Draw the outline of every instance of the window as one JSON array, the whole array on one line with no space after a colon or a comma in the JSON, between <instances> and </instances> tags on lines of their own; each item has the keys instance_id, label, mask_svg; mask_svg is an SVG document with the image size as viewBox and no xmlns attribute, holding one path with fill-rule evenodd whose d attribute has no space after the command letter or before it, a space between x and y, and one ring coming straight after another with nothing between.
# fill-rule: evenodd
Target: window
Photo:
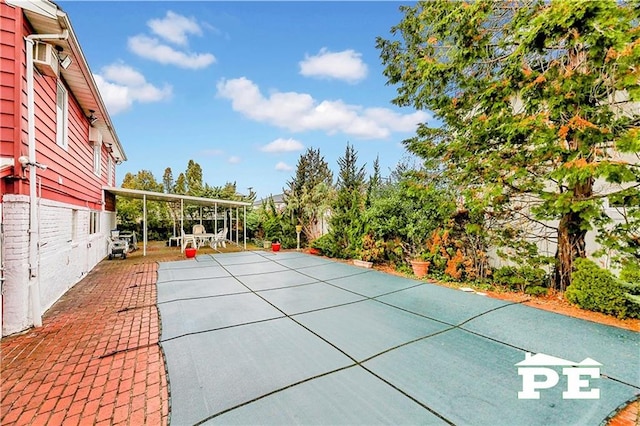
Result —
<instances>
[{"instance_id":1,"label":"window","mask_svg":"<svg viewBox=\"0 0 640 426\"><path fill-rule=\"evenodd\" d=\"M76 241L78 238L78 210L74 209L72 211L72 215L71 222L72 220L71 227L71 241Z\"/></svg>"},{"instance_id":2,"label":"window","mask_svg":"<svg viewBox=\"0 0 640 426\"><path fill-rule=\"evenodd\" d=\"M97 176L101 176L101 150L102 144L99 142L95 141L93 142L94 158L94 174Z\"/></svg>"},{"instance_id":3,"label":"window","mask_svg":"<svg viewBox=\"0 0 640 426\"><path fill-rule=\"evenodd\" d=\"M92 211L90 212L89 229L89 234L91 235L100 232L100 212L96 211Z\"/></svg>"},{"instance_id":4,"label":"window","mask_svg":"<svg viewBox=\"0 0 640 426\"><path fill-rule=\"evenodd\" d=\"M60 80L57 84L56 117L56 143L58 145L66 150L68 147L68 92Z\"/></svg>"},{"instance_id":5,"label":"window","mask_svg":"<svg viewBox=\"0 0 640 426\"><path fill-rule=\"evenodd\" d=\"M108 156L108 163L107 167L108 171L108 183L106 183L110 186L114 186L113 182L114 180L114 167L113 158L110 156Z\"/></svg>"}]
</instances>

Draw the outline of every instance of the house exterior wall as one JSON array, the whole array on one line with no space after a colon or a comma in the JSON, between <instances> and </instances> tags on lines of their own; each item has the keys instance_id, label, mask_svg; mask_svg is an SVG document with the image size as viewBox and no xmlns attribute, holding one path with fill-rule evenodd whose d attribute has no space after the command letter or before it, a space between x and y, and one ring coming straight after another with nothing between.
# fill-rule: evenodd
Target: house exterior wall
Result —
<instances>
[{"instance_id":1,"label":"house exterior wall","mask_svg":"<svg viewBox=\"0 0 640 426\"><path fill-rule=\"evenodd\" d=\"M89 123L73 94L66 85L69 94L68 149L56 145L56 77L46 76L34 71L36 154L37 161L48 166L47 170L38 172L43 197L59 201L97 209L102 207L102 186L108 186L110 152L105 145L101 145L100 177L94 174L93 145L89 137ZM21 10L0 2L0 118L0 152L2 157L13 157L17 161L18 156L28 154L26 72L25 37L32 33L28 22L23 18ZM29 183L27 179L18 180L2 179L0 183L0 193L28 194ZM17 167L4 169L2 177L10 174L21 175L20 167L15 163Z\"/></svg>"},{"instance_id":2,"label":"house exterior wall","mask_svg":"<svg viewBox=\"0 0 640 426\"><path fill-rule=\"evenodd\" d=\"M108 145L100 143L102 138L96 128L91 127L86 112L61 74L59 78L43 75L34 68L34 113L36 158L30 160L47 166L46 170L36 169L36 192L30 195L29 169L23 169L17 158L29 154L27 74L25 37L35 32L23 11L0 0L0 147L0 214L1 226L0 265L3 269L2 282L0 336L12 334L36 324L31 291L38 289L41 315L107 255L107 237L116 224L115 201L109 195L105 198L102 188L115 180L115 163ZM68 92L68 143L66 149L56 143L57 86L59 80ZM94 173L94 142L101 148L100 174ZM37 225L30 223L30 203L34 199ZM90 220L92 215L98 217L99 227L90 235ZM77 65L84 62L74 58ZM30 243L30 235L37 240Z\"/></svg>"},{"instance_id":3,"label":"house exterior wall","mask_svg":"<svg viewBox=\"0 0 640 426\"><path fill-rule=\"evenodd\" d=\"M28 237L29 221L29 197L21 195L3 195L2 219L3 227L3 263L4 271L2 319L2 336L23 330L33 324L33 319L29 315L29 292L28 279L29 273L27 257L29 241Z\"/></svg>"},{"instance_id":4,"label":"house exterior wall","mask_svg":"<svg viewBox=\"0 0 640 426\"><path fill-rule=\"evenodd\" d=\"M20 10L9 6L1 1L0 6L0 158L5 159L19 157L21 152L26 152L26 94L24 80L24 62L19 59L24 58L23 21ZM0 183L0 193L21 193L23 186L14 181L2 179ZM13 168L6 167L0 171L0 178L13 174Z\"/></svg>"},{"instance_id":5,"label":"house exterior wall","mask_svg":"<svg viewBox=\"0 0 640 426\"><path fill-rule=\"evenodd\" d=\"M40 279L40 298L43 312L49 308L69 289L78 282L101 260L107 255L107 241L105 235L115 224L115 212L98 211L45 199L39 199L40 248L38 268L35 272ZM30 292L28 259L29 241L28 237L29 221L29 197L24 195L5 195L3 200L2 219L5 230L3 247L5 252L3 265L5 269L3 324L3 336L27 329L33 322L28 304ZM91 212L98 214L100 218L100 232L89 234L89 224Z\"/></svg>"},{"instance_id":6,"label":"house exterior wall","mask_svg":"<svg viewBox=\"0 0 640 426\"><path fill-rule=\"evenodd\" d=\"M53 77L38 75L36 79L36 147L38 162L48 165L47 170L38 172L41 178L42 196L46 198L95 209L102 208L102 186L107 186L107 160L108 154L104 145L100 145L102 153L100 167L101 171L100 176L96 176L93 171L94 167L93 143L89 139L89 124L72 94L69 90L69 117L68 126L69 136L67 149L61 147L56 144L56 102L57 80Z\"/></svg>"}]
</instances>

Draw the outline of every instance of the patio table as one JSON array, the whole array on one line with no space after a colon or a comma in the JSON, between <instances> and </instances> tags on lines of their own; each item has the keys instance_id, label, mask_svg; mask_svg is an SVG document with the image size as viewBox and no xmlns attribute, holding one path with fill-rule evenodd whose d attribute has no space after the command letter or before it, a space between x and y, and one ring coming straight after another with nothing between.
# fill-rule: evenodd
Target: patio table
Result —
<instances>
[{"instance_id":1,"label":"patio table","mask_svg":"<svg viewBox=\"0 0 640 426\"><path fill-rule=\"evenodd\" d=\"M211 244L215 238L216 234L212 233L201 233L197 234L193 234L196 240L197 247L199 248L206 244Z\"/></svg>"}]
</instances>

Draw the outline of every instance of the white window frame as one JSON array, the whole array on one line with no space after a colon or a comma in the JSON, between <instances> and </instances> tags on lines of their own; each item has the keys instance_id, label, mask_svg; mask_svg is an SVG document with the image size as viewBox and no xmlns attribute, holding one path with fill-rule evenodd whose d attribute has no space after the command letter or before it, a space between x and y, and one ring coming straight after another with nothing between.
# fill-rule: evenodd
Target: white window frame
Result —
<instances>
[{"instance_id":1,"label":"white window frame","mask_svg":"<svg viewBox=\"0 0 640 426\"><path fill-rule=\"evenodd\" d=\"M56 107L56 141L57 145L66 150L68 149L68 92L61 80L57 80Z\"/></svg>"},{"instance_id":2,"label":"white window frame","mask_svg":"<svg viewBox=\"0 0 640 426\"><path fill-rule=\"evenodd\" d=\"M110 155L108 155L108 162L107 166L108 170L108 185L110 186L114 186L114 166L113 157Z\"/></svg>"},{"instance_id":3,"label":"white window frame","mask_svg":"<svg viewBox=\"0 0 640 426\"><path fill-rule=\"evenodd\" d=\"M74 242L78 240L78 225L79 227L78 218L78 210L76 209L72 209L71 224L71 241Z\"/></svg>"},{"instance_id":4,"label":"white window frame","mask_svg":"<svg viewBox=\"0 0 640 426\"><path fill-rule=\"evenodd\" d=\"M102 143L98 141L94 141L93 144L93 156L94 160L93 171L96 176L101 177L101 173Z\"/></svg>"},{"instance_id":5,"label":"white window frame","mask_svg":"<svg viewBox=\"0 0 640 426\"><path fill-rule=\"evenodd\" d=\"M92 235L100 232L100 213L101 212L92 210L89 215L89 234Z\"/></svg>"}]
</instances>

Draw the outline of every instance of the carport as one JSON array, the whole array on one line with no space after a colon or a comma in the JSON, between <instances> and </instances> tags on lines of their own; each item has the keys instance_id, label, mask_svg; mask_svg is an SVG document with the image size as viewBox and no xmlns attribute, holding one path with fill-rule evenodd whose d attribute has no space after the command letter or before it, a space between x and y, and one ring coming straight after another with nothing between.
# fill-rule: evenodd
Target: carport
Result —
<instances>
[{"instance_id":1,"label":"carport","mask_svg":"<svg viewBox=\"0 0 640 426\"><path fill-rule=\"evenodd\" d=\"M240 209L242 209L243 237L243 247L246 251L246 209L251 203L239 201L217 199L176 194L163 193L133 189L112 187L103 187L103 192L117 196L143 200L143 255L146 256L147 240L147 201L158 201L172 203L180 202L180 228L183 229L184 219L184 208L185 204L192 205L214 207L214 217L217 219L218 207L235 208L236 216L236 225L240 220ZM238 230L236 226L236 244L240 246ZM217 232L217 220L214 220L215 232Z\"/></svg>"},{"instance_id":2,"label":"carport","mask_svg":"<svg viewBox=\"0 0 640 426\"><path fill-rule=\"evenodd\" d=\"M175 425L214 424L416 424L537 425L601 424L624 404L640 395L639 333L586 321L480 295L362 268L298 252L244 252L202 255L190 260L159 263L156 298L161 316L161 344L165 357L170 388L170 424ZM538 399L526 393L528 378L533 377Z\"/></svg>"}]
</instances>

